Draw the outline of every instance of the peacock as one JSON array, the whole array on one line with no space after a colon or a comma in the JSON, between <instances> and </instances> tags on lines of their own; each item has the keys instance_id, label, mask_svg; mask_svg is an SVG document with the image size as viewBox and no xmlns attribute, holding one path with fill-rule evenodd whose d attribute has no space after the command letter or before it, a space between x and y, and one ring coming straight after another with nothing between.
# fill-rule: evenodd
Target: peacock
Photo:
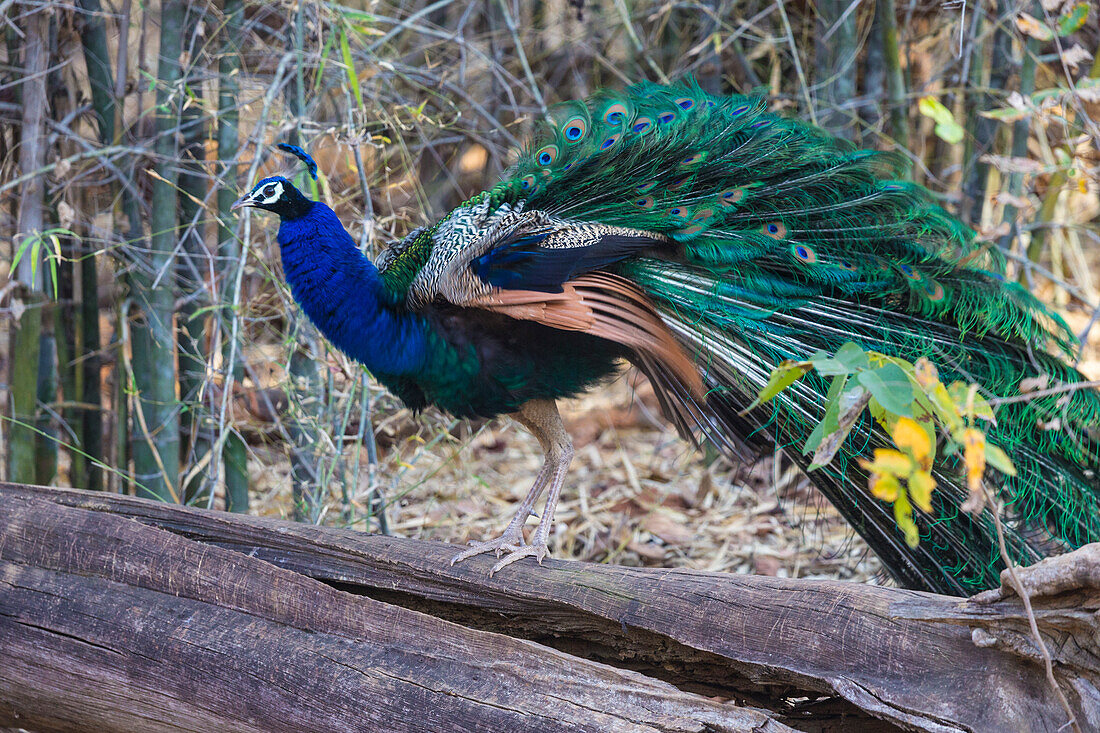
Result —
<instances>
[{"instance_id":1,"label":"peacock","mask_svg":"<svg viewBox=\"0 0 1100 733\"><path fill-rule=\"evenodd\" d=\"M1005 502L1008 553L1025 564L1100 539L1100 396L1067 361L1075 340L1065 323L1017 283L1006 280L1004 255L938 205L926 189L904 180L905 160L896 154L857 149L811 124L769 111L763 97L709 95L692 80L673 85L644 83L556 105L502 182L466 201L431 226L416 229L371 261L363 255L329 206L306 197L285 177L264 178L235 204L277 213L283 272L297 303L335 346L362 364L413 411L433 405L459 417L511 415L537 438L546 456L530 490L499 538L471 543L451 564L491 551L499 558L490 573L529 556L542 563L573 449L555 402L595 387L629 361L651 380L664 414L684 437L743 462L777 447L805 470L809 461L801 449L824 414L828 382L812 374L764 405L752 404L774 369L785 360L835 352L846 343L913 361L924 355L938 366L944 381L976 382L988 397L1018 396L1024 379L1062 387L1000 405L988 437L1006 451L1018 470L1014 478L990 471L984 480ZM859 458L889 438L868 418L860 423L830 464L807 474L903 586L962 596L997 584L1001 565L992 518L959 512L968 491L958 457L938 457L933 512L917 515L921 538L914 548L904 541L889 506L871 496ZM547 502L529 542L522 530L544 492ZM312 166L302 149L282 146Z\"/></svg>"}]
</instances>

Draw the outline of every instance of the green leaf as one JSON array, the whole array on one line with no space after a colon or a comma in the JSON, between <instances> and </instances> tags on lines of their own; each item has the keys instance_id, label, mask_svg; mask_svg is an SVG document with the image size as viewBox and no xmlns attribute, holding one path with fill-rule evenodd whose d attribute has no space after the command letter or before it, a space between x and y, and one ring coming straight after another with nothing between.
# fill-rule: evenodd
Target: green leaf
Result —
<instances>
[{"instance_id":1,"label":"green leaf","mask_svg":"<svg viewBox=\"0 0 1100 733\"><path fill-rule=\"evenodd\" d=\"M760 392L756 399L744 412L748 412L760 405L769 401L807 373L812 367L809 362L799 362L788 360L783 362L774 369L769 377L769 381Z\"/></svg>"},{"instance_id":2,"label":"green leaf","mask_svg":"<svg viewBox=\"0 0 1100 733\"><path fill-rule=\"evenodd\" d=\"M363 109L363 102L362 93L352 57L345 27L341 25L340 34L340 45L343 62L345 66L349 85L352 90L359 108Z\"/></svg>"},{"instance_id":3,"label":"green leaf","mask_svg":"<svg viewBox=\"0 0 1100 733\"><path fill-rule=\"evenodd\" d=\"M833 459L854 425L858 420L871 398L871 394L860 385L853 385L843 391L839 399L838 428L823 437L816 450L808 470L812 471L827 464Z\"/></svg>"},{"instance_id":4,"label":"green leaf","mask_svg":"<svg viewBox=\"0 0 1100 733\"><path fill-rule=\"evenodd\" d=\"M950 123L937 123L934 128L934 134L949 144L956 144L962 141L966 131L952 119Z\"/></svg>"},{"instance_id":5,"label":"green leaf","mask_svg":"<svg viewBox=\"0 0 1100 733\"><path fill-rule=\"evenodd\" d=\"M818 360L815 360L813 364L818 373L825 377L831 377L848 375L853 371L839 361L833 358L826 357Z\"/></svg>"},{"instance_id":6,"label":"green leaf","mask_svg":"<svg viewBox=\"0 0 1100 733\"><path fill-rule=\"evenodd\" d=\"M321 88L321 81L323 77L323 73L331 51L333 46L334 40L330 35L327 39L321 51L320 56L312 86L313 89L317 90Z\"/></svg>"},{"instance_id":7,"label":"green leaf","mask_svg":"<svg viewBox=\"0 0 1100 733\"><path fill-rule=\"evenodd\" d=\"M932 96L927 96L920 99L918 103L918 108L921 114L931 118L936 122L934 131L936 135L948 143L957 144L964 138L965 129L956 122L952 113L939 100Z\"/></svg>"},{"instance_id":8,"label":"green leaf","mask_svg":"<svg viewBox=\"0 0 1100 733\"><path fill-rule=\"evenodd\" d=\"M868 409L874 420L885 429L889 430L889 418L888 414L878 401L872 397L868 404Z\"/></svg>"},{"instance_id":9,"label":"green leaf","mask_svg":"<svg viewBox=\"0 0 1100 733\"><path fill-rule=\"evenodd\" d=\"M1019 12L1015 20L1016 26L1023 33L1042 42L1046 42L1052 40L1054 36L1054 32L1044 23L1027 13Z\"/></svg>"},{"instance_id":10,"label":"green leaf","mask_svg":"<svg viewBox=\"0 0 1100 733\"><path fill-rule=\"evenodd\" d=\"M996 470L1007 476L1015 476L1017 472L1012 462L1004 451L987 440L985 455L987 465L994 467Z\"/></svg>"},{"instance_id":11,"label":"green leaf","mask_svg":"<svg viewBox=\"0 0 1100 733\"><path fill-rule=\"evenodd\" d=\"M29 236L28 237L24 237L16 251L8 272L15 273L20 262L29 247L31 247L35 242L37 238Z\"/></svg>"},{"instance_id":12,"label":"green leaf","mask_svg":"<svg viewBox=\"0 0 1100 733\"><path fill-rule=\"evenodd\" d=\"M995 417L992 408L986 399L975 391L971 397L972 386L958 380L948 387L948 392L953 402L958 409L959 414L969 416L973 418L995 422Z\"/></svg>"},{"instance_id":13,"label":"green leaf","mask_svg":"<svg viewBox=\"0 0 1100 733\"><path fill-rule=\"evenodd\" d=\"M1087 21L1089 7L1087 2L1079 2L1067 13L1062 15L1057 19L1056 28L1058 36L1063 37L1070 35L1080 29Z\"/></svg>"},{"instance_id":14,"label":"green leaf","mask_svg":"<svg viewBox=\"0 0 1100 733\"><path fill-rule=\"evenodd\" d=\"M912 403L914 399L912 385L907 375L895 364L891 363L877 369L860 372L856 377L858 382L869 391L885 410L900 416L912 417Z\"/></svg>"},{"instance_id":15,"label":"green leaf","mask_svg":"<svg viewBox=\"0 0 1100 733\"><path fill-rule=\"evenodd\" d=\"M852 371L857 371L869 368L869 358L867 352L854 343L848 341L836 352L835 359L845 365Z\"/></svg>"},{"instance_id":16,"label":"green leaf","mask_svg":"<svg viewBox=\"0 0 1100 733\"><path fill-rule=\"evenodd\" d=\"M978 116L1005 122L1014 122L1028 117L1033 113L1028 109L1020 109L1013 107L1007 107L999 109L982 111L978 112Z\"/></svg>"},{"instance_id":17,"label":"green leaf","mask_svg":"<svg viewBox=\"0 0 1100 733\"><path fill-rule=\"evenodd\" d=\"M839 417L841 396L849 378L845 375L840 375L833 378L826 397L826 411L822 420L816 427L804 447L803 455L808 455L811 451L815 451L822 442L825 436L834 433L840 429Z\"/></svg>"}]
</instances>

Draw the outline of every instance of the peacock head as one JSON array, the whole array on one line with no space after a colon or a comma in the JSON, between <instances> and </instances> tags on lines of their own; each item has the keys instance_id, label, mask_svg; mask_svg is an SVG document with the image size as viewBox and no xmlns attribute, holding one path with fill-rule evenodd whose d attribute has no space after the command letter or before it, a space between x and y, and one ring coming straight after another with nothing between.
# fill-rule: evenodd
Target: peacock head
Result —
<instances>
[{"instance_id":1,"label":"peacock head","mask_svg":"<svg viewBox=\"0 0 1100 733\"><path fill-rule=\"evenodd\" d=\"M247 207L254 207L270 211L279 215L284 220L296 219L308 214L314 202L301 193L287 178L280 176L272 176L264 179L257 183L249 193L239 199L232 205L231 210ZM284 143L280 143L275 146L282 152L295 156L304 163L311 178L317 180L317 164L301 147Z\"/></svg>"},{"instance_id":2,"label":"peacock head","mask_svg":"<svg viewBox=\"0 0 1100 733\"><path fill-rule=\"evenodd\" d=\"M248 207L254 207L273 212L286 220L298 218L308 213L314 203L303 194L287 179L281 176L274 176L259 181L250 192L236 201L232 206L232 210Z\"/></svg>"}]
</instances>

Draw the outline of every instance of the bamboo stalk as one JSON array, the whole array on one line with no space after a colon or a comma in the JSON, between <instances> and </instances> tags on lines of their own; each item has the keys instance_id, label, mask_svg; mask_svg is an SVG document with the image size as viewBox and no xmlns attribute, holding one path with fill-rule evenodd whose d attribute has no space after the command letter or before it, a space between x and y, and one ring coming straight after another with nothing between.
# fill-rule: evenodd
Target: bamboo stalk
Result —
<instances>
[{"instance_id":1,"label":"bamboo stalk","mask_svg":"<svg viewBox=\"0 0 1100 733\"><path fill-rule=\"evenodd\" d=\"M1042 46L1037 39L1028 37L1024 47L1020 71L1019 93L1027 99L1035 92L1036 57ZM1025 117L1013 123L1010 156L1018 158L1026 156L1028 140L1030 136L1030 117ZM1009 203L1004 206L1002 221L1009 225L1009 230L998 242L1003 249L1009 249L1016 234L1016 219L1019 209L1013 204ZM1012 197L1019 197L1022 193L1024 174L1020 172L1012 172L1009 176L1007 189ZM1021 280L1025 282L1030 273L1024 266L1020 273Z\"/></svg>"},{"instance_id":2,"label":"bamboo stalk","mask_svg":"<svg viewBox=\"0 0 1100 733\"><path fill-rule=\"evenodd\" d=\"M79 450L69 450L69 485L78 485L87 471L79 434L74 428L79 425L85 409L75 405L82 399L81 370L75 356L80 353L81 313L76 298L77 263L79 259L79 239L65 235L61 237L61 260L58 264L58 306L61 316L61 338L57 340L57 362L63 402L75 406L62 408L61 415L67 432L76 434L76 443Z\"/></svg>"},{"instance_id":3,"label":"bamboo stalk","mask_svg":"<svg viewBox=\"0 0 1100 733\"><path fill-rule=\"evenodd\" d=\"M209 411L203 401L203 389L207 373L208 352L206 334L210 300L206 286L206 273L210 268L210 255L203 240L205 210L200 204L207 196L207 180L202 167L204 152L205 125L198 105L191 105L182 112L183 146L179 186L182 194L179 198L182 250L177 266L177 285L183 298L178 314L179 394L187 409L183 420L184 432L189 443L185 451L188 464L195 467L187 472L188 479L182 496L186 503L208 503L201 498L213 490L208 481L209 453L212 448L209 423ZM201 85L191 89L197 98L202 99Z\"/></svg>"},{"instance_id":4,"label":"bamboo stalk","mask_svg":"<svg viewBox=\"0 0 1100 733\"><path fill-rule=\"evenodd\" d=\"M30 176L21 190L14 244L17 252L22 249L23 253L12 275L20 287L17 291L26 307L15 326L12 342L13 354L10 388L13 420L8 434L9 476L14 481L34 482L37 472L36 417L38 409L39 386L38 381L42 327L44 248L34 243L44 230L44 174ZM48 64L48 9L25 4L18 9L26 14L21 19L24 39L23 80L21 87L22 114L18 166L23 173L42 170L46 155L46 141L43 132L47 106L46 75Z\"/></svg>"},{"instance_id":5,"label":"bamboo stalk","mask_svg":"<svg viewBox=\"0 0 1100 733\"><path fill-rule=\"evenodd\" d=\"M319 352L316 330L307 320L295 317L291 321L291 332L297 335L288 369L296 415L290 422L293 514L296 521L315 520L319 513L321 484L317 467L317 438L310 433L320 422L322 382L312 355ZM304 15L300 2L295 9L294 21L290 28L291 40L297 62L287 88L287 100L290 113L294 120L294 127L289 136L291 144L300 145L300 120L305 108L305 93L303 73L304 59Z\"/></svg>"},{"instance_id":6,"label":"bamboo stalk","mask_svg":"<svg viewBox=\"0 0 1100 733\"><path fill-rule=\"evenodd\" d=\"M72 475L72 482L90 490L100 490L104 489L102 469L96 464L104 460L104 441L101 388L101 337L99 325L98 286L95 253L87 252L80 259L80 297L79 302L80 318L80 373L81 401L95 408L82 408L79 430L81 448L86 457L83 476Z\"/></svg>"},{"instance_id":7,"label":"bamboo stalk","mask_svg":"<svg viewBox=\"0 0 1100 733\"><path fill-rule=\"evenodd\" d=\"M217 134L219 159L228 165L222 179L230 184L236 181L236 161L239 149L239 120L238 105L240 61L237 44L242 30L244 6L242 0L224 0L223 46L219 64L219 113ZM217 192L219 216L219 255L227 264L221 284L221 302L225 306L226 332L229 336L222 351L226 361L227 385L243 377L243 366L235 356L237 352L229 341L237 331L238 311L234 297L237 270L243 265L239 234L228 222L234 221L230 209L237 195L231 185L222 185ZM224 477L226 511L247 512L249 506L247 460L247 448L242 438L223 422L219 430L230 432L224 439L221 457Z\"/></svg>"},{"instance_id":8,"label":"bamboo stalk","mask_svg":"<svg viewBox=\"0 0 1100 733\"><path fill-rule=\"evenodd\" d=\"M178 218L177 194L178 170L176 166L178 121L174 111L177 107L181 74L180 60L186 7L182 0L168 0L162 4L159 63L157 68L155 164L158 176L152 183L150 249L136 274L134 299L143 309L144 320L138 322L143 333L134 332L134 376L138 402L136 408L144 426L134 443L134 465L139 491L164 500L179 501L179 407L176 397L175 340L173 330L175 291L172 275Z\"/></svg>"},{"instance_id":9,"label":"bamboo stalk","mask_svg":"<svg viewBox=\"0 0 1100 733\"><path fill-rule=\"evenodd\" d=\"M900 149L909 148L908 122L908 105L905 79L901 64L896 4L895 0L877 0L875 7L876 17L881 24L886 72L886 82L889 104L890 134Z\"/></svg>"},{"instance_id":10,"label":"bamboo stalk","mask_svg":"<svg viewBox=\"0 0 1100 733\"><path fill-rule=\"evenodd\" d=\"M79 375L74 356L78 349L79 314L74 303L76 243L75 237L59 231L56 237L57 247L56 280L48 285L55 301L48 307L41 341L38 393L40 404L51 405L56 402L59 384L63 403L80 400ZM79 416L79 411L68 407L40 411L38 427L36 481L49 485L58 472L58 455L63 433L67 437L73 434L71 426ZM47 78L47 92L53 123L64 128L76 97L75 89L70 88L63 66L52 62ZM82 475L84 471L84 457L81 450L68 450L70 484L74 473ZM57 17L51 18L49 52L51 59L59 59ZM59 156L69 153L76 143L72 135L58 136L53 152ZM61 222L60 201L50 203L47 213L51 222Z\"/></svg>"},{"instance_id":11,"label":"bamboo stalk","mask_svg":"<svg viewBox=\"0 0 1100 733\"><path fill-rule=\"evenodd\" d=\"M44 301L40 293L25 296L24 305L26 309L18 320L11 339L12 355L19 355L11 360L10 392L11 398L11 420L8 431L8 476L13 482L33 483L35 478L35 416L37 409L37 381L42 313Z\"/></svg>"},{"instance_id":12,"label":"bamboo stalk","mask_svg":"<svg viewBox=\"0 0 1100 733\"><path fill-rule=\"evenodd\" d=\"M1000 124L995 120L978 116L975 112L991 108L995 102L994 94L1004 90L1010 68L1011 36L1002 24L998 23L993 33L992 49L990 54L988 83L983 82L984 75L981 63L985 57L979 50L975 54L969 77L970 89L985 89L976 100L971 100L968 106L974 113L970 127L971 134L968 138L971 148L964 161L968 164L965 170L962 189L969 206L963 210L969 224L976 225L981 223L991 165L980 158L992 151Z\"/></svg>"},{"instance_id":13,"label":"bamboo stalk","mask_svg":"<svg viewBox=\"0 0 1100 733\"><path fill-rule=\"evenodd\" d=\"M855 59L858 54L854 12L849 12L848 0L823 0L819 5L819 30L815 52L817 60L818 82L822 90L823 104L819 103L821 111L819 124L837 136L846 139L852 139L855 128L851 123L854 112L845 112L842 107L856 97L856 68Z\"/></svg>"},{"instance_id":14,"label":"bamboo stalk","mask_svg":"<svg viewBox=\"0 0 1100 733\"><path fill-rule=\"evenodd\" d=\"M115 143L115 103L105 23L99 0L80 0L79 7L84 11L76 16L84 53L93 107L98 125L99 141L105 146ZM83 253L79 260L80 299L79 304L81 402L91 405L101 406L101 337L99 323L97 260L94 249ZM71 471L71 481L91 490L104 489L102 469L96 464L105 458L102 409L82 409L79 430L80 447L87 457L83 473L78 476L75 470Z\"/></svg>"},{"instance_id":15,"label":"bamboo stalk","mask_svg":"<svg viewBox=\"0 0 1100 733\"><path fill-rule=\"evenodd\" d=\"M58 385L56 323L57 303L48 300L43 303L39 343L36 382L36 406L34 438L35 484L50 485L57 474L59 437L56 424L50 411L43 407L56 401Z\"/></svg>"}]
</instances>

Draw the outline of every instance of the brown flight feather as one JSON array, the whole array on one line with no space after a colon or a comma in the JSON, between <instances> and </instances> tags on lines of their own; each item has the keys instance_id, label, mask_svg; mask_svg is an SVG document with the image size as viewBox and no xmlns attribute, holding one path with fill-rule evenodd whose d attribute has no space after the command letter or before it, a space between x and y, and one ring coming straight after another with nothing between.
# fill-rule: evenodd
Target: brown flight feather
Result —
<instances>
[{"instance_id":1,"label":"brown flight feather","mask_svg":"<svg viewBox=\"0 0 1100 733\"><path fill-rule=\"evenodd\" d=\"M558 329L585 332L629 347L638 353L643 371L650 372L656 365L667 377L672 377L687 388L688 392L699 401L703 401L703 384L699 370L662 320L646 295L632 282L616 275L602 272L589 272L563 284L561 293L498 289L469 301L466 305L501 313L517 319L535 321Z\"/></svg>"}]
</instances>

